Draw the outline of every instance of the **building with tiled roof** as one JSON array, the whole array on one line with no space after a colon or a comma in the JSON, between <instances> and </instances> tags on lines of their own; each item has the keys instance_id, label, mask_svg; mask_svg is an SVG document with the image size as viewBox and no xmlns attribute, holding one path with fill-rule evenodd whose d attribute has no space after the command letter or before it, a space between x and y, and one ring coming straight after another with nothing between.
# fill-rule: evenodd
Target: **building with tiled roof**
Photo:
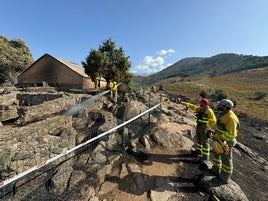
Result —
<instances>
[{"instance_id":1,"label":"building with tiled roof","mask_svg":"<svg viewBox=\"0 0 268 201\"><path fill-rule=\"evenodd\" d=\"M18 81L17 86L41 86L45 83L51 86L56 87L76 89L95 89L94 83L87 74L84 73L84 69L81 65L67 61L62 59L56 58L48 54L45 54L37 60L20 74L18 77ZM102 80L101 86L106 86L106 82Z\"/></svg>"}]
</instances>

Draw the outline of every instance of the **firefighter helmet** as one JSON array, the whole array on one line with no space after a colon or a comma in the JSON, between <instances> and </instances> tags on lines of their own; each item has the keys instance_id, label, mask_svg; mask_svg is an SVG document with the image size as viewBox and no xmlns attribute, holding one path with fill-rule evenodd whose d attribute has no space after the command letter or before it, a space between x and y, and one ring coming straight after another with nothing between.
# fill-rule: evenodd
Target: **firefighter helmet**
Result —
<instances>
[{"instance_id":1,"label":"firefighter helmet","mask_svg":"<svg viewBox=\"0 0 268 201\"><path fill-rule=\"evenodd\" d=\"M231 100L227 99L223 99L219 101L216 102L218 103L216 104L223 105L230 108L234 107L234 104Z\"/></svg>"},{"instance_id":2,"label":"firefighter helmet","mask_svg":"<svg viewBox=\"0 0 268 201\"><path fill-rule=\"evenodd\" d=\"M201 103L205 105L209 105L209 103L208 99L203 98L199 101L200 105Z\"/></svg>"},{"instance_id":3,"label":"firefighter helmet","mask_svg":"<svg viewBox=\"0 0 268 201\"><path fill-rule=\"evenodd\" d=\"M220 142L216 140L214 140L212 144L212 148L213 150L216 154L223 154L224 152L224 150Z\"/></svg>"}]
</instances>

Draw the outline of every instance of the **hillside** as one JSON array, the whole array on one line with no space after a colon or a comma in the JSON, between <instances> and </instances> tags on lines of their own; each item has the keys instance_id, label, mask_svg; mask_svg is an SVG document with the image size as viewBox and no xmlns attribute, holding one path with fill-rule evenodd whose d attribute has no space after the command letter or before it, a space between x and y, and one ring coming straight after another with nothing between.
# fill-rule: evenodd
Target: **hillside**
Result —
<instances>
[{"instance_id":1,"label":"hillside","mask_svg":"<svg viewBox=\"0 0 268 201\"><path fill-rule=\"evenodd\" d=\"M179 82L179 81L171 83L171 82L167 80L160 82L164 87L167 92L173 94L181 94L188 97L193 101L200 99L199 93L204 90L208 95L211 100L215 102L215 91L220 90L227 94L227 97L231 99L237 103L235 110L241 114L246 114L250 117L253 117L267 121L268 121L268 111L264 108L268 108L268 67L264 68L256 69L242 71L214 77L200 79L196 81L184 82Z\"/></svg>"},{"instance_id":2,"label":"hillside","mask_svg":"<svg viewBox=\"0 0 268 201\"><path fill-rule=\"evenodd\" d=\"M143 77L137 77L136 81L143 84L147 85L151 85L165 79L169 79L172 78L192 80L201 78L206 77L213 77L219 75L227 74L229 73L236 72L248 69L261 68L268 65L268 56L261 57L259 56L245 55L241 55L230 53L223 53L225 54L220 54L207 58L196 57L188 58L183 59L179 61L165 69L159 72L149 76Z\"/></svg>"},{"instance_id":3,"label":"hillside","mask_svg":"<svg viewBox=\"0 0 268 201\"><path fill-rule=\"evenodd\" d=\"M212 102L216 103L218 96L215 94L219 91L223 92L229 98L237 103L235 110L241 115L256 118L260 120L268 121L268 113L266 109L268 106L268 57L261 57L248 55L228 54L221 54L208 58L186 58L179 61L173 65L162 71L153 75L145 77L136 77L136 82L141 83L146 86L163 86L165 91L171 94L183 95L191 99L191 101L196 101L200 98L199 94L201 91L205 91Z\"/></svg>"}]
</instances>

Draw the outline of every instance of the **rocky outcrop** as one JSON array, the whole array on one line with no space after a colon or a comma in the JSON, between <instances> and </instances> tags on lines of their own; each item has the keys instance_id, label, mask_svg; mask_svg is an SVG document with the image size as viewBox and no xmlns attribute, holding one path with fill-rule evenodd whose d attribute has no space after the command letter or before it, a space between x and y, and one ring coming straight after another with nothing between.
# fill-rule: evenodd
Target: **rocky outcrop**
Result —
<instances>
[{"instance_id":1,"label":"rocky outcrop","mask_svg":"<svg viewBox=\"0 0 268 201\"><path fill-rule=\"evenodd\" d=\"M39 105L37 105L26 107L20 107L18 111L19 115L19 117L16 122L16 124L25 124L42 120L54 115L58 114L62 112L62 113L73 106L78 103L76 102L76 97L64 96L64 97L49 101L43 103Z\"/></svg>"},{"instance_id":2,"label":"rocky outcrop","mask_svg":"<svg viewBox=\"0 0 268 201\"><path fill-rule=\"evenodd\" d=\"M5 174L5 170L9 170L9 175L13 172L19 173L28 169L36 165L40 162L49 159L47 158L61 153L64 148L67 149L75 146L76 141L76 137L77 132L73 129L72 124L72 117L68 116L57 116L55 117L50 117L45 120L41 121L22 127L17 127L3 126L0 132L0 146L2 151L0 155L1 160L1 169Z\"/></svg>"},{"instance_id":3,"label":"rocky outcrop","mask_svg":"<svg viewBox=\"0 0 268 201\"><path fill-rule=\"evenodd\" d=\"M14 119L17 119L19 116L18 112L18 108L17 105L0 105L0 121L6 121Z\"/></svg>"},{"instance_id":4,"label":"rocky outcrop","mask_svg":"<svg viewBox=\"0 0 268 201\"><path fill-rule=\"evenodd\" d=\"M227 184L222 184L221 181L214 176L208 175L207 175L200 179L200 184L204 190L210 194L215 198L222 201L248 201L248 199L245 194L237 183L233 181Z\"/></svg>"},{"instance_id":5,"label":"rocky outcrop","mask_svg":"<svg viewBox=\"0 0 268 201\"><path fill-rule=\"evenodd\" d=\"M184 107L173 102L163 95L162 110L139 118L131 124L100 139L93 145L84 150L79 150L78 157L71 157L65 161L61 161L61 165L51 169L47 176L51 176L45 182L46 188L29 189L24 191L32 195L24 195L25 200L52 199L87 200L109 200L113 198L117 200L164 200L168 201L175 200L187 200L188 192L183 190L177 180L190 181L192 188L197 189L194 185L202 186L197 190L203 191L206 197L213 197L220 200L248 200L238 184L233 181L230 185L218 185L213 175L203 173L198 179L193 179L199 171L197 158L192 158L191 153L193 145L195 125L194 114L184 110ZM19 119L26 125L20 124L13 126L4 124L1 128L0 135L0 143L1 151L0 155L2 178L8 177L8 173L15 174L35 165L42 161L62 153L78 144L82 143L93 137L110 129L123 122L124 118L129 119L148 108L148 101L134 97L122 98L118 105L113 105L107 97L102 97L97 101L83 108L75 115L64 115L64 111L78 103L87 95L64 94L63 97L47 101L35 106L28 106ZM185 169L190 173L190 179L180 177ZM159 94L155 93L152 99L159 100ZM124 139L128 139L126 147L122 147ZM180 154L185 159L178 159ZM21 198L18 193L16 198Z\"/></svg>"},{"instance_id":6,"label":"rocky outcrop","mask_svg":"<svg viewBox=\"0 0 268 201\"><path fill-rule=\"evenodd\" d=\"M15 119L19 117L17 110L18 102L17 97L16 99L17 91L12 91L10 92L6 91L6 93L0 95L0 121L7 121L11 119Z\"/></svg>"}]
</instances>

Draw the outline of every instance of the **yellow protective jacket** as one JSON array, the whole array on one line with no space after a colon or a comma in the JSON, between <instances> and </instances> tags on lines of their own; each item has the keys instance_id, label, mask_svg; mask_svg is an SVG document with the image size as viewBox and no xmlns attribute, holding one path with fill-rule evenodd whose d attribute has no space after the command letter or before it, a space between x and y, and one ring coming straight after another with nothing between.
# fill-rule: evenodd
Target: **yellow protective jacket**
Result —
<instances>
[{"instance_id":1,"label":"yellow protective jacket","mask_svg":"<svg viewBox=\"0 0 268 201\"><path fill-rule=\"evenodd\" d=\"M113 83L111 90L115 92L117 92L118 85Z\"/></svg>"},{"instance_id":2,"label":"yellow protective jacket","mask_svg":"<svg viewBox=\"0 0 268 201\"><path fill-rule=\"evenodd\" d=\"M218 120L216 127L216 135L215 137L220 140L225 140L227 141L232 140L237 137L237 136L239 129L239 121L237 117L232 110L229 110L226 114L222 115Z\"/></svg>"},{"instance_id":3,"label":"yellow protective jacket","mask_svg":"<svg viewBox=\"0 0 268 201\"><path fill-rule=\"evenodd\" d=\"M197 113L197 124L205 124L207 128L213 127L216 123L217 121L214 113L212 109L208 106L207 107L204 112L200 109L202 109L199 105L195 105L190 103L185 103L185 106L193 110Z\"/></svg>"},{"instance_id":4,"label":"yellow protective jacket","mask_svg":"<svg viewBox=\"0 0 268 201\"><path fill-rule=\"evenodd\" d=\"M110 90L113 86L113 83L111 82L110 81L108 86Z\"/></svg>"}]
</instances>

